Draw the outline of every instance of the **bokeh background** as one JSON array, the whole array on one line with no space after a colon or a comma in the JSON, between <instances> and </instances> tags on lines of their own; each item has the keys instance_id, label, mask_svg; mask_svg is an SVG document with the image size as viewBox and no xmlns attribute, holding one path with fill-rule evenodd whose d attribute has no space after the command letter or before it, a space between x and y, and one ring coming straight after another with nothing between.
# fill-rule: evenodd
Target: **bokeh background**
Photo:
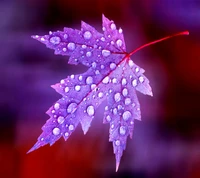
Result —
<instances>
[{"instance_id":1,"label":"bokeh background","mask_svg":"<svg viewBox=\"0 0 200 178\"><path fill-rule=\"evenodd\" d=\"M0 178L7 178L91 178L131 177L138 178L200 178L200 32L200 1L189 0L55 0L0 0L0 37L2 41L0 45ZM49 86L72 74L77 74L85 71L86 67L67 65L68 57L54 55L52 50L45 48L45 46L29 37L34 34L43 35L49 31L60 30L64 27L79 28L81 20L93 25L96 29L101 30L101 23L102 12L110 19L114 20L118 27L122 27L125 37L128 52L143 44L180 31L189 30L190 36L180 36L144 49L132 56L133 61L146 70L146 75L149 79L153 89L154 97L149 97L138 93L142 114L142 122L136 120L133 139L128 139L127 148L123 155L118 173L115 173L115 160L112 148L112 144L108 142L108 132L109 126L102 123L104 103L99 109L87 135L83 135L80 126L66 143L62 138L52 146L45 146L27 155L26 153L33 145L41 132L41 128L48 118L45 112L53 103L61 97Z\"/></svg>"}]
</instances>

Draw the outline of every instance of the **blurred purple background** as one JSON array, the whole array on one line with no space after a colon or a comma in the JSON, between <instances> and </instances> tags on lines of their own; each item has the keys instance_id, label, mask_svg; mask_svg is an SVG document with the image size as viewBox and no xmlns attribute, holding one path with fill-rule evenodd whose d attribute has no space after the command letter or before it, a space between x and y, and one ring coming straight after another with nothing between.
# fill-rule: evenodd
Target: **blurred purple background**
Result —
<instances>
[{"instance_id":1,"label":"blurred purple background","mask_svg":"<svg viewBox=\"0 0 200 178\"><path fill-rule=\"evenodd\" d=\"M200 178L200 172L200 36L200 1L190 0L77 0L71 1L67 0L0 0L0 37L2 41L0 48L0 150L0 178L51 178L55 177L64 178L93 177L105 178L115 177L154 178ZM115 173L115 160L112 148L112 144L108 142L108 125L102 125L103 116L102 111L104 106L100 107L88 133L84 137L80 126L67 142L61 139L51 147L45 146L27 156L26 152L33 146L41 132L41 128L48 118L45 112L60 96L49 86L60 81L68 75L80 73L87 69L82 66L67 65L68 57L54 55L52 50L48 49L37 41L30 38L33 34L44 35L49 31L60 30L64 27L79 28L81 19L101 31L101 21L102 13L110 19L114 20L117 26L123 29L128 52L143 44L180 31L189 30L190 36L180 36L144 49L132 56L133 61L141 67L145 69L154 93L153 98L138 93L142 114L142 122L136 121L133 139L128 139L127 148L123 155L118 173Z\"/></svg>"}]
</instances>

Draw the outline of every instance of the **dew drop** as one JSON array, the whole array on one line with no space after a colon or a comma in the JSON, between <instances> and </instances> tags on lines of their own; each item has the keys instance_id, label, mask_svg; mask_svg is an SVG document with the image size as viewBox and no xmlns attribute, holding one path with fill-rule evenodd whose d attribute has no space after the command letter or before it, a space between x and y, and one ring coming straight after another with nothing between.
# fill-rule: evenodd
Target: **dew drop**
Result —
<instances>
[{"instance_id":1,"label":"dew drop","mask_svg":"<svg viewBox=\"0 0 200 178\"><path fill-rule=\"evenodd\" d=\"M115 142L116 146L120 146L120 140L116 140Z\"/></svg>"},{"instance_id":2,"label":"dew drop","mask_svg":"<svg viewBox=\"0 0 200 178\"><path fill-rule=\"evenodd\" d=\"M84 34L84 39L89 40L92 36L91 32L90 31L86 31Z\"/></svg>"},{"instance_id":3,"label":"dew drop","mask_svg":"<svg viewBox=\"0 0 200 178\"><path fill-rule=\"evenodd\" d=\"M81 88L80 85L76 85L75 88L76 91L80 91Z\"/></svg>"},{"instance_id":4,"label":"dew drop","mask_svg":"<svg viewBox=\"0 0 200 178\"><path fill-rule=\"evenodd\" d=\"M69 87L65 87L65 91L66 93L69 92Z\"/></svg>"},{"instance_id":5,"label":"dew drop","mask_svg":"<svg viewBox=\"0 0 200 178\"><path fill-rule=\"evenodd\" d=\"M108 109L108 106L105 106L105 111L109 110Z\"/></svg>"},{"instance_id":6,"label":"dew drop","mask_svg":"<svg viewBox=\"0 0 200 178\"><path fill-rule=\"evenodd\" d=\"M125 87L122 92L123 96L127 96L128 95L128 91Z\"/></svg>"},{"instance_id":7,"label":"dew drop","mask_svg":"<svg viewBox=\"0 0 200 178\"><path fill-rule=\"evenodd\" d=\"M69 135L68 131L67 133L66 131L65 136L68 137Z\"/></svg>"},{"instance_id":8,"label":"dew drop","mask_svg":"<svg viewBox=\"0 0 200 178\"><path fill-rule=\"evenodd\" d=\"M66 83L65 82L65 80L63 79L59 82L62 84Z\"/></svg>"},{"instance_id":9,"label":"dew drop","mask_svg":"<svg viewBox=\"0 0 200 178\"><path fill-rule=\"evenodd\" d=\"M138 71L139 73L139 68L137 66L135 69L136 74Z\"/></svg>"},{"instance_id":10,"label":"dew drop","mask_svg":"<svg viewBox=\"0 0 200 178\"><path fill-rule=\"evenodd\" d=\"M134 66L134 62L131 60L129 60L128 63L131 68Z\"/></svg>"},{"instance_id":11,"label":"dew drop","mask_svg":"<svg viewBox=\"0 0 200 178\"><path fill-rule=\"evenodd\" d=\"M64 117L63 116L59 116L57 119L57 121L60 125L61 124L64 122Z\"/></svg>"},{"instance_id":12,"label":"dew drop","mask_svg":"<svg viewBox=\"0 0 200 178\"><path fill-rule=\"evenodd\" d=\"M96 66L96 62L93 62L92 65L93 68L96 68L97 64Z\"/></svg>"},{"instance_id":13,"label":"dew drop","mask_svg":"<svg viewBox=\"0 0 200 178\"><path fill-rule=\"evenodd\" d=\"M93 116L94 114L94 106L91 105L87 107L87 113L89 116Z\"/></svg>"},{"instance_id":14,"label":"dew drop","mask_svg":"<svg viewBox=\"0 0 200 178\"><path fill-rule=\"evenodd\" d=\"M68 35L66 34L64 34L64 39L67 39L68 37Z\"/></svg>"},{"instance_id":15,"label":"dew drop","mask_svg":"<svg viewBox=\"0 0 200 178\"><path fill-rule=\"evenodd\" d=\"M111 118L109 114L106 118L106 119L109 123L111 120Z\"/></svg>"},{"instance_id":16,"label":"dew drop","mask_svg":"<svg viewBox=\"0 0 200 178\"><path fill-rule=\"evenodd\" d=\"M72 103L68 106L67 111L69 113L74 113L75 112L77 108L76 109L77 104L76 103Z\"/></svg>"},{"instance_id":17,"label":"dew drop","mask_svg":"<svg viewBox=\"0 0 200 178\"><path fill-rule=\"evenodd\" d=\"M118 110L121 110L122 109L122 105L118 105Z\"/></svg>"},{"instance_id":18,"label":"dew drop","mask_svg":"<svg viewBox=\"0 0 200 178\"><path fill-rule=\"evenodd\" d=\"M110 55L110 51L108 50L102 50L102 54L105 58L106 57Z\"/></svg>"},{"instance_id":19,"label":"dew drop","mask_svg":"<svg viewBox=\"0 0 200 178\"><path fill-rule=\"evenodd\" d=\"M144 79L141 75L139 78L140 83L143 83L144 81Z\"/></svg>"},{"instance_id":20,"label":"dew drop","mask_svg":"<svg viewBox=\"0 0 200 178\"><path fill-rule=\"evenodd\" d=\"M92 84L91 87L92 91L96 86L96 84Z\"/></svg>"},{"instance_id":21,"label":"dew drop","mask_svg":"<svg viewBox=\"0 0 200 178\"><path fill-rule=\"evenodd\" d=\"M124 126L120 126L120 127L119 131L121 135L125 135L126 133L126 127Z\"/></svg>"},{"instance_id":22,"label":"dew drop","mask_svg":"<svg viewBox=\"0 0 200 178\"><path fill-rule=\"evenodd\" d=\"M56 136L60 134L60 129L58 128L54 128L53 130L53 134Z\"/></svg>"},{"instance_id":23,"label":"dew drop","mask_svg":"<svg viewBox=\"0 0 200 178\"><path fill-rule=\"evenodd\" d=\"M68 42L67 48L70 50L74 50L75 48L75 44L71 42L69 44Z\"/></svg>"},{"instance_id":24,"label":"dew drop","mask_svg":"<svg viewBox=\"0 0 200 178\"><path fill-rule=\"evenodd\" d=\"M50 43L55 44L53 45L58 45L61 41L60 37L55 36L50 38Z\"/></svg>"},{"instance_id":25,"label":"dew drop","mask_svg":"<svg viewBox=\"0 0 200 178\"><path fill-rule=\"evenodd\" d=\"M104 69L104 65L99 66L102 68L100 69Z\"/></svg>"},{"instance_id":26,"label":"dew drop","mask_svg":"<svg viewBox=\"0 0 200 178\"><path fill-rule=\"evenodd\" d=\"M127 81L124 77L122 80L122 85L126 85L127 83Z\"/></svg>"},{"instance_id":27,"label":"dew drop","mask_svg":"<svg viewBox=\"0 0 200 178\"><path fill-rule=\"evenodd\" d=\"M117 83L117 79L115 78L113 78L112 81L112 83L116 84Z\"/></svg>"},{"instance_id":28,"label":"dew drop","mask_svg":"<svg viewBox=\"0 0 200 178\"><path fill-rule=\"evenodd\" d=\"M117 46L120 47L122 46L122 40L118 39L116 42Z\"/></svg>"},{"instance_id":29,"label":"dew drop","mask_svg":"<svg viewBox=\"0 0 200 178\"><path fill-rule=\"evenodd\" d=\"M116 26L113 22L110 27L112 30L116 30Z\"/></svg>"},{"instance_id":30,"label":"dew drop","mask_svg":"<svg viewBox=\"0 0 200 178\"><path fill-rule=\"evenodd\" d=\"M91 57L92 54L89 50L86 54L87 57Z\"/></svg>"},{"instance_id":31,"label":"dew drop","mask_svg":"<svg viewBox=\"0 0 200 178\"><path fill-rule=\"evenodd\" d=\"M114 108L113 110L113 114L116 115L117 113L117 108Z\"/></svg>"},{"instance_id":32,"label":"dew drop","mask_svg":"<svg viewBox=\"0 0 200 178\"><path fill-rule=\"evenodd\" d=\"M116 68L116 64L115 63L111 63L110 66L111 71L112 70Z\"/></svg>"},{"instance_id":33,"label":"dew drop","mask_svg":"<svg viewBox=\"0 0 200 178\"><path fill-rule=\"evenodd\" d=\"M114 96L115 101L118 102L119 102L121 98L121 94L120 93L116 93Z\"/></svg>"},{"instance_id":34,"label":"dew drop","mask_svg":"<svg viewBox=\"0 0 200 178\"><path fill-rule=\"evenodd\" d=\"M103 41L104 43L105 39L104 37L103 37L101 37L101 41Z\"/></svg>"},{"instance_id":35,"label":"dew drop","mask_svg":"<svg viewBox=\"0 0 200 178\"><path fill-rule=\"evenodd\" d=\"M100 92L98 95L99 98L102 98L103 96L103 92Z\"/></svg>"},{"instance_id":36,"label":"dew drop","mask_svg":"<svg viewBox=\"0 0 200 178\"><path fill-rule=\"evenodd\" d=\"M71 132L72 131L74 130L74 127L71 123L68 128Z\"/></svg>"},{"instance_id":37,"label":"dew drop","mask_svg":"<svg viewBox=\"0 0 200 178\"><path fill-rule=\"evenodd\" d=\"M99 75L100 73L99 69L98 71L97 69L95 72L96 75Z\"/></svg>"},{"instance_id":38,"label":"dew drop","mask_svg":"<svg viewBox=\"0 0 200 178\"><path fill-rule=\"evenodd\" d=\"M131 99L130 98L126 98L125 101L125 105L127 105L131 104Z\"/></svg>"},{"instance_id":39,"label":"dew drop","mask_svg":"<svg viewBox=\"0 0 200 178\"><path fill-rule=\"evenodd\" d=\"M54 107L56 111L57 110L58 110L60 106L60 104L59 103L55 103Z\"/></svg>"},{"instance_id":40,"label":"dew drop","mask_svg":"<svg viewBox=\"0 0 200 178\"><path fill-rule=\"evenodd\" d=\"M82 81L83 77L83 76L80 75L79 77L79 81Z\"/></svg>"},{"instance_id":41,"label":"dew drop","mask_svg":"<svg viewBox=\"0 0 200 178\"><path fill-rule=\"evenodd\" d=\"M86 45L82 45L82 48L85 49L86 49Z\"/></svg>"},{"instance_id":42,"label":"dew drop","mask_svg":"<svg viewBox=\"0 0 200 178\"><path fill-rule=\"evenodd\" d=\"M127 121L131 116L131 115L130 111L125 111L122 116L125 121Z\"/></svg>"},{"instance_id":43,"label":"dew drop","mask_svg":"<svg viewBox=\"0 0 200 178\"><path fill-rule=\"evenodd\" d=\"M120 34L124 31L120 28L119 31Z\"/></svg>"},{"instance_id":44,"label":"dew drop","mask_svg":"<svg viewBox=\"0 0 200 178\"><path fill-rule=\"evenodd\" d=\"M102 81L102 83L107 84L109 81L109 77L107 75Z\"/></svg>"},{"instance_id":45,"label":"dew drop","mask_svg":"<svg viewBox=\"0 0 200 178\"><path fill-rule=\"evenodd\" d=\"M88 76L86 80L86 84L90 85L91 84L93 83L93 78L90 76Z\"/></svg>"},{"instance_id":46,"label":"dew drop","mask_svg":"<svg viewBox=\"0 0 200 178\"><path fill-rule=\"evenodd\" d=\"M132 82L132 86L134 87L137 86L137 80L135 78Z\"/></svg>"},{"instance_id":47,"label":"dew drop","mask_svg":"<svg viewBox=\"0 0 200 178\"><path fill-rule=\"evenodd\" d=\"M68 50L65 48L63 48L63 52L66 52Z\"/></svg>"}]
</instances>

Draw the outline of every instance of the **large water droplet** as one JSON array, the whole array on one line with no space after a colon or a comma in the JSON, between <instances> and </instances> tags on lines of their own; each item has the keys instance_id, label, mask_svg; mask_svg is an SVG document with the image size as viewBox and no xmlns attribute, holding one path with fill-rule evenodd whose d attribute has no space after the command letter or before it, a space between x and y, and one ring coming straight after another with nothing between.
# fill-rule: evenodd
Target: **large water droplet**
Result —
<instances>
[{"instance_id":1,"label":"large water droplet","mask_svg":"<svg viewBox=\"0 0 200 178\"><path fill-rule=\"evenodd\" d=\"M89 116L93 116L95 111L94 110L94 106L91 105L87 107L87 113Z\"/></svg>"},{"instance_id":2,"label":"large water droplet","mask_svg":"<svg viewBox=\"0 0 200 178\"><path fill-rule=\"evenodd\" d=\"M84 34L84 39L89 40L92 36L91 32L90 31L86 31Z\"/></svg>"},{"instance_id":3,"label":"large water droplet","mask_svg":"<svg viewBox=\"0 0 200 178\"><path fill-rule=\"evenodd\" d=\"M55 45L59 44L61 40L60 37L55 36L50 38L50 43L54 44Z\"/></svg>"},{"instance_id":4,"label":"large water droplet","mask_svg":"<svg viewBox=\"0 0 200 178\"><path fill-rule=\"evenodd\" d=\"M53 134L56 136L60 134L60 129L58 128L54 128L53 130Z\"/></svg>"},{"instance_id":5,"label":"large water droplet","mask_svg":"<svg viewBox=\"0 0 200 178\"><path fill-rule=\"evenodd\" d=\"M71 42L69 44L68 42L67 48L70 50L74 50L75 48L75 44Z\"/></svg>"},{"instance_id":6,"label":"large water droplet","mask_svg":"<svg viewBox=\"0 0 200 178\"><path fill-rule=\"evenodd\" d=\"M88 76L86 80L86 84L88 84L88 85L93 83L93 78L90 76Z\"/></svg>"},{"instance_id":7,"label":"large water droplet","mask_svg":"<svg viewBox=\"0 0 200 178\"><path fill-rule=\"evenodd\" d=\"M76 109L77 105L76 103L72 103L68 106L67 111L69 113L74 113L75 112L77 108Z\"/></svg>"},{"instance_id":8,"label":"large water droplet","mask_svg":"<svg viewBox=\"0 0 200 178\"><path fill-rule=\"evenodd\" d=\"M131 112L129 111L125 111L122 116L125 121L127 121L131 116Z\"/></svg>"},{"instance_id":9,"label":"large water droplet","mask_svg":"<svg viewBox=\"0 0 200 178\"><path fill-rule=\"evenodd\" d=\"M106 57L110 55L110 51L108 50L102 50L102 54L105 58Z\"/></svg>"}]
</instances>

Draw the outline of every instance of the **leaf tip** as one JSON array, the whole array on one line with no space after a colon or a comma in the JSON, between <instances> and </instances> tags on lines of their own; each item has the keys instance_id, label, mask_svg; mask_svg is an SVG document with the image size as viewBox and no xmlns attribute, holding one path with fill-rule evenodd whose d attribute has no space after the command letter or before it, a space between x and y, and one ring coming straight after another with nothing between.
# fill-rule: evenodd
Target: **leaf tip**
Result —
<instances>
[{"instance_id":1,"label":"leaf tip","mask_svg":"<svg viewBox=\"0 0 200 178\"><path fill-rule=\"evenodd\" d=\"M116 162L116 172L118 172L119 167L120 163L118 162Z\"/></svg>"}]
</instances>

